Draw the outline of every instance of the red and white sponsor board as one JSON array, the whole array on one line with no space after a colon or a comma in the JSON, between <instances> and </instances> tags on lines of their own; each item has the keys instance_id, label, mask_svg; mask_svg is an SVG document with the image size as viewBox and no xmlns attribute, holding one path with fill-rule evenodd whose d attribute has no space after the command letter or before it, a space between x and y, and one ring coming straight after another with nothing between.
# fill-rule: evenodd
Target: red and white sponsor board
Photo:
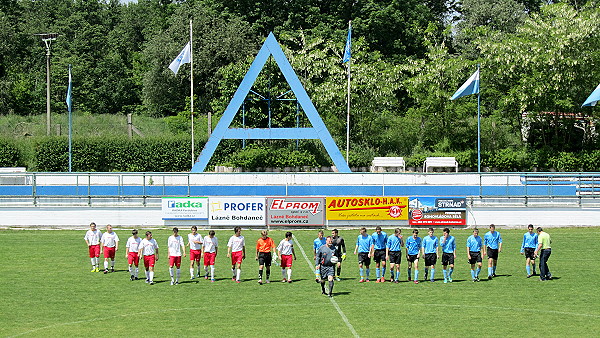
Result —
<instances>
[{"instance_id":1,"label":"red and white sponsor board","mask_svg":"<svg viewBox=\"0 0 600 338\"><path fill-rule=\"evenodd\" d=\"M270 226L323 226L325 218L324 206L325 198L299 197L267 197L267 224Z\"/></svg>"}]
</instances>

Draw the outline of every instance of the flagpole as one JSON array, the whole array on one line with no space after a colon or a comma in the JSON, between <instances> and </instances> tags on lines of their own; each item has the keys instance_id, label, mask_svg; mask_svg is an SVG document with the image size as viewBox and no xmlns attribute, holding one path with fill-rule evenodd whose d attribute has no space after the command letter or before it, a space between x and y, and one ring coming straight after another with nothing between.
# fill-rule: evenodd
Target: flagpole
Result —
<instances>
[{"instance_id":1,"label":"flagpole","mask_svg":"<svg viewBox=\"0 0 600 338\"><path fill-rule=\"evenodd\" d=\"M192 30L193 26L192 19L190 19L190 69L191 67L190 74L190 98L191 120L191 164L193 168L195 161L194 152L195 154L194 147L194 93L193 70L193 57Z\"/></svg>"},{"instance_id":2,"label":"flagpole","mask_svg":"<svg viewBox=\"0 0 600 338\"><path fill-rule=\"evenodd\" d=\"M72 172L72 107L72 90L71 92L72 84L71 86L72 81L71 74L71 64L69 64L69 87L70 91L68 93L70 102L68 105L68 137L69 157L69 161L68 166L69 172Z\"/></svg>"},{"instance_id":3,"label":"flagpole","mask_svg":"<svg viewBox=\"0 0 600 338\"><path fill-rule=\"evenodd\" d=\"M478 93L478 97L477 104L478 102L477 111L477 117L478 121L477 132L477 146L478 166L478 173L481 173L481 128L480 123L481 125L480 108L480 94L481 90L479 88ZM478 63L477 68L478 73L480 69L480 65Z\"/></svg>"},{"instance_id":4,"label":"flagpole","mask_svg":"<svg viewBox=\"0 0 600 338\"><path fill-rule=\"evenodd\" d=\"M349 164L349 155L350 133L350 91L351 69L351 57L348 61L347 76L347 114L346 147L346 163ZM351 29L351 21L349 21L349 32Z\"/></svg>"}]
</instances>

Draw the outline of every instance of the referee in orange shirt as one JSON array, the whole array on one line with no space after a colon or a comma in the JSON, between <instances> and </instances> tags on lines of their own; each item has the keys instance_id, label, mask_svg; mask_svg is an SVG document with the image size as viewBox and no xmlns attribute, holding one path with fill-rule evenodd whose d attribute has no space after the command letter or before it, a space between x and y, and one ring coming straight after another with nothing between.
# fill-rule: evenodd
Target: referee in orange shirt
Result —
<instances>
[{"instance_id":1,"label":"referee in orange shirt","mask_svg":"<svg viewBox=\"0 0 600 338\"><path fill-rule=\"evenodd\" d=\"M270 275L270 269L272 261L272 252L275 253L275 245L272 239L268 236L268 232L264 229L261 233L261 238L258 239L256 247L256 260L259 261L259 278L258 283L262 285L263 283L263 269L266 265L266 276L265 283L270 283L269 279Z\"/></svg>"}]
</instances>

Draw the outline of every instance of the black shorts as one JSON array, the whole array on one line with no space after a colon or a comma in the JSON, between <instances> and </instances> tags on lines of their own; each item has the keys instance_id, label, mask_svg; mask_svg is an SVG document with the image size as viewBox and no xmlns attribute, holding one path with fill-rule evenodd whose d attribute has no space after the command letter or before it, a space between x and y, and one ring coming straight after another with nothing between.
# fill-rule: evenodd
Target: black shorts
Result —
<instances>
[{"instance_id":1,"label":"black shorts","mask_svg":"<svg viewBox=\"0 0 600 338\"><path fill-rule=\"evenodd\" d=\"M453 265L454 263L454 254L452 253L448 253L444 252L442 255L442 265L446 266L447 265Z\"/></svg>"},{"instance_id":2,"label":"black shorts","mask_svg":"<svg viewBox=\"0 0 600 338\"><path fill-rule=\"evenodd\" d=\"M470 252L471 259L469 259L469 264L481 263L482 261L481 252Z\"/></svg>"},{"instance_id":3,"label":"black shorts","mask_svg":"<svg viewBox=\"0 0 600 338\"><path fill-rule=\"evenodd\" d=\"M378 263L382 261L386 261L386 250L384 249L378 249L374 251L374 256L373 258L376 263Z\"/></svg>"},{"instance_id":4,"label":"black shorts","mask_svg":"<svg viewBox=\"0 0 600 338\"><path fill-rule=\"evenodd\" d=\"M437 254L435 253L426 253L425 256L425 266L428 266L435 265L437 261Z\"/></svg>"},{"instance_id":5,"label":"black shorts","mask_svg":"<svg viewBox=\"0 0 600 338\"><path fill-rule=\"evenodd\" d=\"M487 254L488 258L490 258L496 260L498 259L498 249L492 249L488 247L487 248Z\"/></svg>"},{"instance_id":6,"label":"black shorts","mask_svg":"<svg viewBox=\"0 0 600 338\"><path fill-rule=\"evenodd\" d=\"M358 255L358 262L359 264L362 263L367 266L370 266L371 259L368 252L359 252Z\"/></svg>"},{"instance_id":7,"label":"black shorts","mask_svg":"<svg viewBox=\"0 0 600 338\"><path fill-rule=\"evenodd\" d=\"M402 256L401 251L389 251L389 262L392 264L400 264L401 262L401 258Z\"/></svg>"},{"instance_id":8,"label":"black shorts","mask_svg":"<svg viewBox=\"0 0 600 338\"><path fill-rule=\"evenodd\" d=\"M415 262L413 261L418 260L418 255L414 254L416 255L408 255L408 259L407 257L408 262Z\"/></svg>"},{"instance_id":9,"label":"black shorts","mask_svg":"<svg viewBox=\"0 0 600 338\"><path fill-rule=\"evenodd\" d=\"M334 276L334 266L329 266L321 265L320 267L320 271L321 279L327 279L328 276Z\"/></svg>"},{"instance_id":10,"label":"black shorts","mask_svg":"<svg viewBox=\"0 0 600 338\"><path fill-rule=\"evenodd\" d=\"M258 261L259 261L259 265L271 266L272 260L272 256L271 252L266 252L268 253L263 252L259 252Z\"/></svg>"},{"instance_id":11,"label":"black shorts","mask_svg":"<svg viewBox=\"0 0 600 338\"><path fill-rule=\"evenodd\" d=\"M533 248L524 248L524 253L525 257L531 259L531 260L535 260L535 249Z\"/></svg>"}]
</instances>

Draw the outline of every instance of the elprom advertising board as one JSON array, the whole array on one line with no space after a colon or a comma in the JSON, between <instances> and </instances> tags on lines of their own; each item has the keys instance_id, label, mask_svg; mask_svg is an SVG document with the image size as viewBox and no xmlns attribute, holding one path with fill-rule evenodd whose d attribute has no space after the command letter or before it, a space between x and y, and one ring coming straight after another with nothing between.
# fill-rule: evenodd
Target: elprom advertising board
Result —
<instances>
[{"instance_id":1,"label":"elprom advertising board","mask_svg":"<svg viewBox=\"0 0 600 338\"><path fill-rule=\"evenodd\" d=\"M409 202L410 210L409 225L466 225L466 197L411 197Z\"/></svg>"},{"instance_id":2,"label":"elprom advertising board","mask_svg":"<svg viewBox=\"0 0 600 338\"><path fill-rule=\"evenodd\" d=\"M208 197L162 197L162 220L204 220L208 219Z\"/></svg>"},{"instance_id":3,"label":"elprom advertising board","mask_svg":"<svg viewBox=\"0 0 600 338\"><path fill-rule=\"evenodd\" d=\"M408 220L408 197L387 197L326 197L326 218L329 220Z\"/></svg>"},{"instance_id":4,"label":"elprom advertising board","mask_svg":"<svg viewBox=\"0 0 600 338\"><path fill-rule=\"evenodd\" d=\"M231 198L209 197L209 225L254 226L262 226L266 225L266 217L265 198Z\"/></svg>"},{"instance_id":5,"label":"elprom advertising board","mask_svg":"<svg viewBox=\"0 0 600 338\"><path fill-rule=\"evenodd\" d=\"M270 226L324 226L325 220L325 210L324 206L325 202L325 198L299 197L269 197L267 200L267 224Z\"/></svg>"}]
</instances>

